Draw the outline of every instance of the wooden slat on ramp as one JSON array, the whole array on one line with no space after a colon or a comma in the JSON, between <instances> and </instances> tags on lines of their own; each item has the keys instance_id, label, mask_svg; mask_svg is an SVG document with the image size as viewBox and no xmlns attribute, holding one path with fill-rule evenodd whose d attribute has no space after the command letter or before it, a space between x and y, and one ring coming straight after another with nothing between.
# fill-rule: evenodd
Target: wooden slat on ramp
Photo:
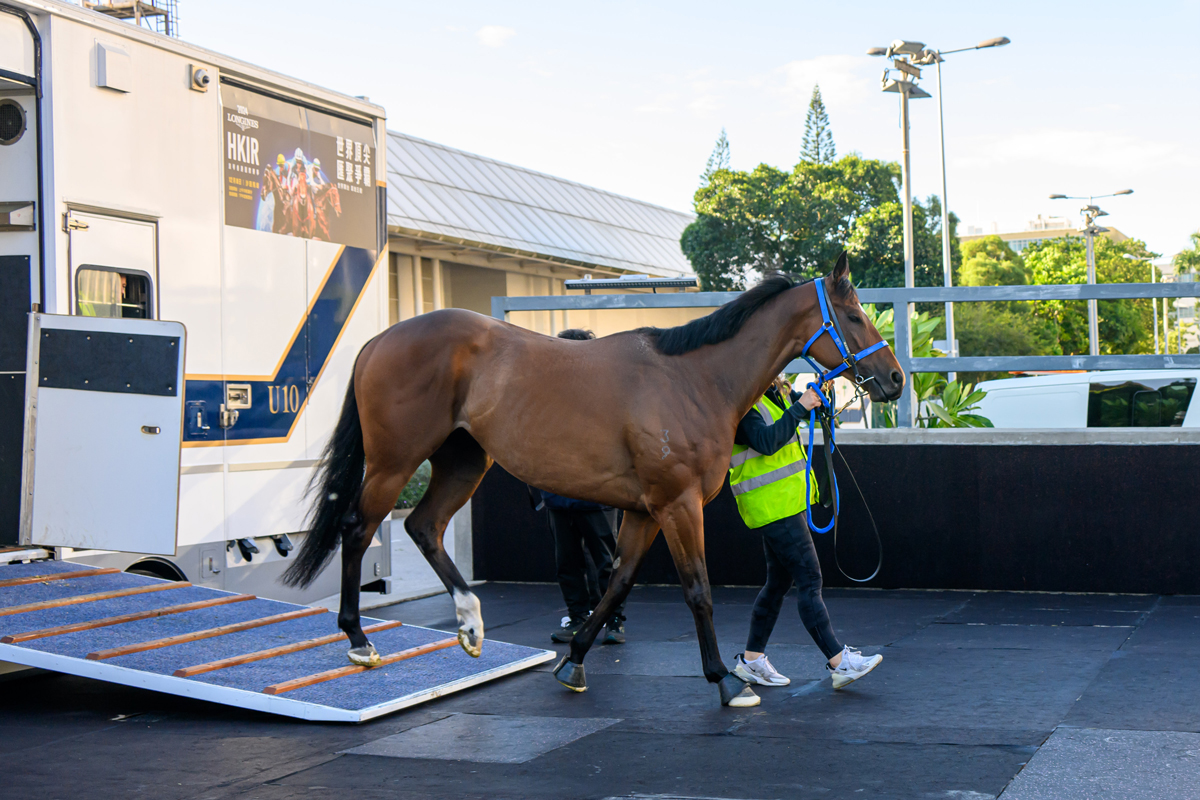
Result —
<instances>
[{"instance_id":1,"label":"wooden slat on ramp","mask_svg":"<svg viewBox=\"0 0 1200 800\"><path fill-rule=\"evenodd\" d=\"M62 572L4 580L0 580L0 588L53 581L65 580L118 573L122 571L115 568L105 568L66 572Z\"/></svg>"},{"instance_id":2,"label":"wooden slat on ramp","mask_svg":"<svg viewBox=\"0 0 1200 800\"><path fill-rule=\"evenodd\" d=\"M305 608L299 610L193 632L119 647L90 653L85 657L89 660L102 660L225 635L319 614L332 613L323 608Z\"/></svg>"},{"instance_id":3,"label":"wooden slat on ramp","mask_svg":"<svg viewBox=\"0 0 1200 800\"><path fill-rule=\"evenodd\" d=\"M168 582L133 588L60 598L4 608L0 608L0 616L6 616L39 610L93 602L97 601L161 591L190 587L190 582Z\"/></svg>"},{"instance_id":4,"label":"wooden slat on ramp","mask_svg":"<svg viewBox=\"0 0 1200 800\"><path fill-rule=\"evenodd\" d=\"M276 695L354 674L363 672L457 645L459 640L455 637L401 651L381 658L379 664L374 667L352 666L335 669L271 685L263 689L263 694Z\"/></svg>"},{"instance_id":5,"label":"wooden slat on ramp","mask_svg":"<svg viewBox=\"0 0 1200 800\"><path fill-rule=\"evenodd\" d=\"M179 669L172 674L176 677L188 677L289 654L337 642L345 639L345 634L340 632L329 635L291 644L263 650ZM401 621L387 621L363 628L364 635L401 626Z\"/></svg>"},{"instance_id":6,"label":"wooden slat on ramp","mask_svg":"<svg viewBox=\"0 0 1200 800\"><path fill-rule=\"evenodd\" d=\"M130 622L256 599L255 595L232 595L209 600L189 603L71 624L0 637L0 643L10 644L17 643Z\"/></svg>"}]
</instances>

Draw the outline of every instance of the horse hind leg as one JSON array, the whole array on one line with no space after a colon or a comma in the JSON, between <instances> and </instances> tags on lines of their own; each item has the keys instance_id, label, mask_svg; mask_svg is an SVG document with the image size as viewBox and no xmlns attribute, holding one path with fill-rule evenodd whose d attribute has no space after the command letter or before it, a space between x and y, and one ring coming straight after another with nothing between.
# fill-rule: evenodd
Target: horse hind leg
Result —
<instances>
[{"instance_id":1,"label":"horse hind leg","mask_svg":"<svg viewBox=\"0 0 1200 800\"><path fill-rule=\"evenodd\" d=\"M445 550L443 540L445 529L454 514L470 499L492 462L477 441L464 430L458 429L452 433L430 458L432 469L430 484L424 496L404 523L408 533L454 599L459 626L458 637L461 646L472 658L480 655L485 634L479 601Z\"/></svg>"},{"instance_id":2,"label":"horse hind leg","mask_svg":"<svg viewBox=\"0 0 1200 800\"><path fill-rule=\"evenodd\" d=\"M368 464L356 508L348 515L342 535L342 576L338 626L347 636L351 645L348 655L349 661L360 666L377 666L380 656L361 628L360 594L362 559L383 519L390 513L399 495L415 470L415 466L401 469L384 469Z\"/></svg>"}]
</instances>

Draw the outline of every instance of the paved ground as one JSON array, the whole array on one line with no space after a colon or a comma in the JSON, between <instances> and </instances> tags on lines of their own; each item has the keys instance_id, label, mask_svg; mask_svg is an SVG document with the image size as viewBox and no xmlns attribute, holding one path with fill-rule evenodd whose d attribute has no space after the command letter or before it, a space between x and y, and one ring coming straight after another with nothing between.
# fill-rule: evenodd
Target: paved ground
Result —
<instances>
[{"instance_id":1,"label":"paved ground","mask_svg":"<svg viewBox=\"0 0 1200 800\"><path fill-rule=\"evenodd\" d=\"M307 724L68 677L44 675L0 683L0 749L6 766L0 795L9 798L356 798L828 798L1090 798L1196 798L1200 790L1200 599L1175 597L829 590L826 595L836 629L848 643L886 656L878 671L843 692L832 692L818 653L789 604L769 649L776 666L794 679L790 687L761 690L763 705L742 711L719 708L716 689L701 679L693 624L677 588L637 588L629 606L629 644L594 649L587 662L590 691L570 695L543 668L360 726ZM479 587L489 637L544 647L563 609L555 586L491 584ZM754 592L719 588L715 593L717 627L727 663L740 649ZM436 627L453 627L451 602L441 595L372 613Z\"/></svg>"}]
</instances>

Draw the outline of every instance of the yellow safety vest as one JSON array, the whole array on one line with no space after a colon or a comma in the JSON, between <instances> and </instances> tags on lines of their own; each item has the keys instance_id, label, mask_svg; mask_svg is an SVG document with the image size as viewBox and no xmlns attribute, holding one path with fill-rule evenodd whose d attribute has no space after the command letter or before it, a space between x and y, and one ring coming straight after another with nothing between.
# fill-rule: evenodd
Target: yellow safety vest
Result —
<instances>
[{"instance_id":1,"label":"yellow safety vest","mask_svg":"<svg viewBox=\"0 0 1200 800\"><path fill-rule=\"evenodd\" d=\"M730 484L741 516L748 528L758 528L775 521L804 512L808 504L804 499L806 458L804 449L800 442L798 425L796 435L782 448L774 454L764 455L745 445L734 444L730 465ZM765 396L754 406L768 423L777 422L791 404L789 398L784 398L784 407L780 408ZM808 502L817 502L817 487L814 479Z\"/></svg>"}]
</instances>

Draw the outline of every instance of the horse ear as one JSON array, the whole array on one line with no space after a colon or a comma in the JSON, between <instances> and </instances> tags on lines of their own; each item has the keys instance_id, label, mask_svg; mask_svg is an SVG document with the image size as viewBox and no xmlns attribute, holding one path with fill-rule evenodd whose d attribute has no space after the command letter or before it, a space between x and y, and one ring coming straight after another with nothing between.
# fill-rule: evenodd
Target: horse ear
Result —
<instances>
[{"instance_id":1,"label":"horse ear","mask_svg":"<svg viewBox=\"0 0 1200 800\"><path fill-rule=\"evenodd\" d=\"M845 281L849 281L849 271L848 256L846 251L842 251L837 260L831 276L835 286Z\"/></svg>"}]
</instances>

